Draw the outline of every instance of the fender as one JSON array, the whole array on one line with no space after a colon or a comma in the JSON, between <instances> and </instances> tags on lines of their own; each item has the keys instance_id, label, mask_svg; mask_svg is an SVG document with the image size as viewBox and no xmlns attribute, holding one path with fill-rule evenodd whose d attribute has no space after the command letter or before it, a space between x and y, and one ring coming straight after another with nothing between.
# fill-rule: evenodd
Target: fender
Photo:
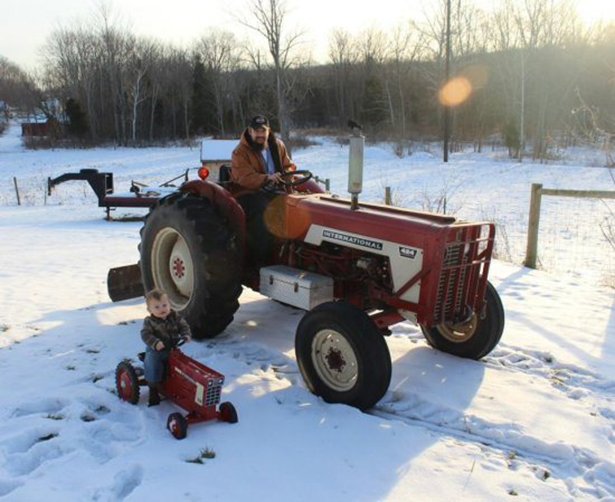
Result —
<instances>
[{"instance_id":1,"label":"fender","mask_svg":"<svg viewBox=\"0 0 615 502\"><path fill-rule=\"evenodd\" d=\"M243 209L232 195L226 190L213 182L200 180L192 180L183 184L180 188L181 192L209 199L214 206L228 219L232 227L236 232L238 236L243 250L246 237L245 214Z\"/></svg>"}]
</instances>

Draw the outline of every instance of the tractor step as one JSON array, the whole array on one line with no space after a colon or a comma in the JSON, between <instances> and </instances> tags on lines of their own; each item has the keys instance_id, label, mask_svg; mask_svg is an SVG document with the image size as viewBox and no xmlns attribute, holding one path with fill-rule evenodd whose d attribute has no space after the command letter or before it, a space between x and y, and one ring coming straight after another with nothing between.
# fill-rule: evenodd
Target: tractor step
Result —
<instances>
[{"instance_id":1,"label":"tractor step","mask_svg":"<svg viewBox=\"0 0 615 502\"><path fill-rule=\"evenodd\" d=\"M111 268L108 273L107 280L108 294L112 301L115 302L138 297L144 296L144 287L141 278L141 271L138 264Z\"/></svg>"}]
</instances>

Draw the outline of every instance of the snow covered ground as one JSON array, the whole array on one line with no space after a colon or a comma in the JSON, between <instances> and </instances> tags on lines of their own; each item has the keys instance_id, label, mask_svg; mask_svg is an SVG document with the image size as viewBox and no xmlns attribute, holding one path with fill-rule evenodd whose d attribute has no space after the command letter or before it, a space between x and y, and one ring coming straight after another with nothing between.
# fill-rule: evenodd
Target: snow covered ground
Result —
<instances>
[{"instance_id":1,"label":"snow covered ground","mask_svg":"<svg viewBox=\"0 0 615 502\"><path fill-rule=\"evenodd\" d=\"M393 360L393 381L383 400L369 413L323 402L308 392L296 367L293 336L301 313L245 289L235 321L216 340L186 344L185 352L226 375L223 399L233 402L239 412L239 424L212 423L192 425L185 441L175 441L165 428L167 415L176 409L168 401L153 409L121 403L114 393L114 366L143 349L138 332L146 310L140 299L111 304L105 291L108 268L136 262L140 222L106 222L91 190L80 181L61 184L50 198L45 196L46 178L87 167L113 172L117 191L127 190L130 180L162 182L199 163L199 149L177 148L23 151L15 125L0 138L0 409L0 498L7 501L122 500L311 500L332 501L473 500L615 500L615 312L612 289L601 285L605 264L613 263L613 251L593 231L591 255L577 250L582 267L572 274L565 270L533 271L502 260L493 263L491 280L502 297L507 317L502 342L480 362L459 359L430 349L415 325L399 323L387 341ZM607 169L577 165L521 165L488 155L456 154L445 167L436 153L420 152L400 160L383 145L367 147L364 200L381 200L385 186L392 186L397 200L412 208L447 194L448 206L464 218L496 220L508 237L498 249L518 263L523 259L530 183L541 182L547 188L614 189ZM324 139L322 145L295 152L297 164L331 180L333 192L345 194L347 149ZM604 203L587 208L583 206L559 208L541 225L548 236L564 223L570 228L563 242L571 248L583 221L600 222L609 214ZM561 267L570 266L555 242L542 255ZM23 205L16 205L13 177L17 178ZM192 462L207 451L215 457Z\"/></svg>"}]
</instances>

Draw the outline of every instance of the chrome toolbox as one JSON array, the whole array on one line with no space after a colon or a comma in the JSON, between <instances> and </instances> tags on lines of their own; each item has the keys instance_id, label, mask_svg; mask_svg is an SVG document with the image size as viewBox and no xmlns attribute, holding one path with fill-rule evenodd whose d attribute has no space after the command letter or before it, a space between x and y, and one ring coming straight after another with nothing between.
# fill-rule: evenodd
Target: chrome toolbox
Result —
<instances>
[{"instance_id":1,"label":"chrome toolbox","mask_svg":"<svg viewBox=\"0 0 615 502\"><path fill-rule=\"evenodd\" d=\"M333 279L322 275L297 269L282 265L260 268L260 293L275 300L306 310L310 310L322 303L333 300Z\"/></svg>"}]
</instances>

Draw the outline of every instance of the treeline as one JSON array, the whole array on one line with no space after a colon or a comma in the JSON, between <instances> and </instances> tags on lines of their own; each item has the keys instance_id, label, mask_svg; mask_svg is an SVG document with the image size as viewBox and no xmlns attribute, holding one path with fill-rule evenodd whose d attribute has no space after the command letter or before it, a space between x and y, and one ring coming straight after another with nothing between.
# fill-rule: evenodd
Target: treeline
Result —
<instances>
[{"instance_id":1,"label":"treeline","mask_svg":"<svg viewBox=\"0 0 615 502\"><path fill-rule=\"evenodd\" d=\"M544 158L556 141L573 142L582 140L608 142L615 132L615 26L583 27L570 0L501 0L500 8L488 14L471 5L455 2L451 14L451 85L445 86L446 0L440 0L425 23L406 22L391 32L369 30L355 35L338 29L329 36L328 62L316 64L300 51L298 34L284 37L287 21L284 3L279 0L248 0L254 24L243 23L263 36L267 50L248 46L228 31L211 30L186 50L135 35L112 21L104 10L86 26L56 29L45 44L41 83L37 88L28 78L29 99L20 103L46 102L41 96L58 97L68 118L68 134L88 142L113 141L124 146L208 134L235 138L245 125L247 116L259 112L267 113L286 137L292 129L344 127L349 117L362 123L371 137L394 139L402 145L412 139L441 138L443 101L452 107L452 143L473 141L478 149L487 140L500 137L516 156L526 143L535 157ZM7 79L0 72L0 99L15 101L14 95L4 97Z\"/></svg>"}]
</instances>

